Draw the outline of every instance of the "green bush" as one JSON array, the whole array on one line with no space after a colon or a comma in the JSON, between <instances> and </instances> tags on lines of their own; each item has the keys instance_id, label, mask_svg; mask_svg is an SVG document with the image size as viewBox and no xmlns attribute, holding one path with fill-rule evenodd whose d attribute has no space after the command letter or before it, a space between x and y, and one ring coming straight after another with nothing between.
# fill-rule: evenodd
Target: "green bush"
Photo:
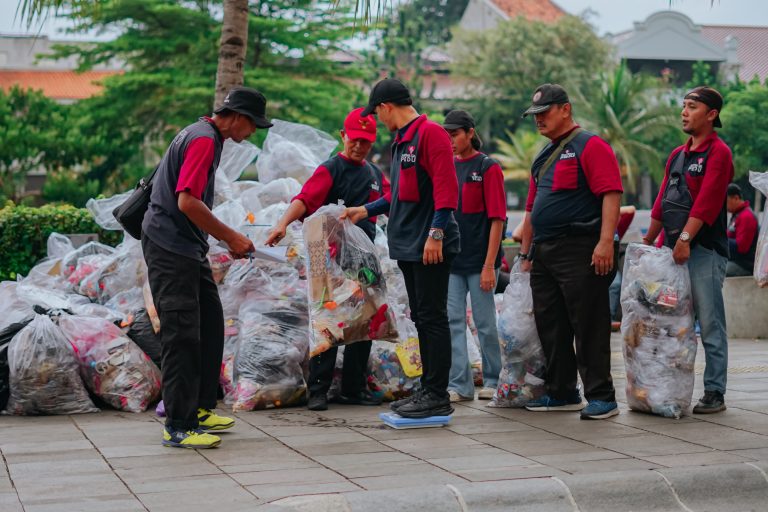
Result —
<instances>
[{"instance_id":1,"label":"green bush","mask_svg":"<svg viewBox=\"0 0 768 512\"><path fill-rule=\"evenodd\" d=\"M26 275L35 263L47 256L47 238L53 232L68 234L97 233L101 242L114 246L121 241L122 232L102 230L94 221L91 215L86 209L76 208L70 205L46 205L38 208L15 205L9 201L0 211L0 280L16 279L17 274Z\"/></svg>"},{"instance_id":2,"label":"green bush","mask_svg":"<svg viewBox=\"0 0 768 512\"><path fill-rule=\"evenodd\" d=\"M71 171L61 171L49 173L43 186L42 191L42 196L45 201L50 202L66 202L78 207L84 207L89 198L96 197L99 193L101 188L98 180L87 180L81 175Z\"/></svg>"}]
</instances>

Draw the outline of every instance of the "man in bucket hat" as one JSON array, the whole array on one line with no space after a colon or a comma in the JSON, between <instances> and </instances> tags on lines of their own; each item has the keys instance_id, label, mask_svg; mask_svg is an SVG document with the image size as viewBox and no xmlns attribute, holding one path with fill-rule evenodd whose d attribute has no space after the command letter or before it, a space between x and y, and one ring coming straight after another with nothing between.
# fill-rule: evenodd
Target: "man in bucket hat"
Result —
<instances>
[{"instance_id":1,"label":"man in bucket hat","mask_svg":"<svg viewBox=\"0 0 768 512\"><path fill-rule=\"evenodd\" d=\"M171 142L156 171L149 205L142 224L141 243L148 270L148 281L161 324L163 395L166 417L162 445L186 448L210 448L220 445L221 439L207 431L231 428L235 420L216 414L218 382L223 352L224 326L222 306L207 258L209 235L227 244L234 256L242 257L255 249L248 238L219 221L211 212L214 194L214 174L218 166L225 138L241 143L258 129L272 126L265 116L266 98L259 92L246 86L232 89L212 117L203 117L180 131Z\"/></svg>"}]
</instances>

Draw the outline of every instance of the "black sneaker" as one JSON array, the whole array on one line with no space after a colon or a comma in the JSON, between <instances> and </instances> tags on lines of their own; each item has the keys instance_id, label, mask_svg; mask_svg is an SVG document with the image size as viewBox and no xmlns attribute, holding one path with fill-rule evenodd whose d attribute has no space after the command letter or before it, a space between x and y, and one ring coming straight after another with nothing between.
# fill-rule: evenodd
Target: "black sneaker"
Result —
<instances>
[{"instance_id":1,"label":"black sneaker","mask_svg":"<svg viewBox=\"0 0 768 512\"><path fill-rule=\"evenodd\" d=\"M405 398L394 401L390 403L390 409L396 413L398 408L416 399L423 393L423 389L421 388L413 392L413 394Z\"/></svg>"},{"instance_id":2,"label":"black sneaker","mask_svg":"<svg viewBox=\"0 0 768 512\"><path fill-rule=\"evenodd\" d=\"M381 404L382 400L374 396L368 391L361 391L354 395L349 395L349 396L341 394L337 397L335 401L340 404L349 405L377 406Z\"/></svg>"},{"instance_id":3,"label":"black sneaker","mask_svg":"<svg viewBox=\"0 0 768 512\"><path fill-rule=\"evenodd\" d=\"M323 395L318 395L310 396L308 403L308 409L314 411L323 411L328 409L327 401L327 397L324 393Z\"/></svg>"},{"instance_id":4,"label":"black sneaker","mask_svg":"<svg viewBox=\"0 0 768 512\"><path fill-rule=\"evenodd\" d=\"M452 414L454 410L451 406L450 400L448 396L442 397L438 396L431 392L425 392L416 397L414 400L399 407L394 411L399 415L406 418L425 418L433 416L447 416Z\"/></svg>"},{"instance_id":5,"label":"black sneaker","mask_svg":"<svg viewBox=\"0 0 768 512\"><path fill-rule=\"evenodd\" d=\"M724 397L722 393L718 391L705 391L703 396L693 408L693 414L707 414L720 412L726 409L726 406L724 402Z\"/></svg>"}]
</instances>

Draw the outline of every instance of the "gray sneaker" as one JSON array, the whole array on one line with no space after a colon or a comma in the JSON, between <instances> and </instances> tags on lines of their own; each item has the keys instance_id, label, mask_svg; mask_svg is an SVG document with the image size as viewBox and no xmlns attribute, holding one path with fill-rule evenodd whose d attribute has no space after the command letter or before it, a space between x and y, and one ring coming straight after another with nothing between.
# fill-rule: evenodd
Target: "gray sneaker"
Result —
<instances>
[{"instance_id":1,"label":"gray sneaker","mask_svg":"<svg viewBox=\"0 0 768 512\"><path fill-rule=\"evenodd\" d=\"M726 409L726 406L724 402L724 395L718 391L705 391L704 395L693 408L693 414L707 414L720 412Z\"/></svg>"}]
</instances>

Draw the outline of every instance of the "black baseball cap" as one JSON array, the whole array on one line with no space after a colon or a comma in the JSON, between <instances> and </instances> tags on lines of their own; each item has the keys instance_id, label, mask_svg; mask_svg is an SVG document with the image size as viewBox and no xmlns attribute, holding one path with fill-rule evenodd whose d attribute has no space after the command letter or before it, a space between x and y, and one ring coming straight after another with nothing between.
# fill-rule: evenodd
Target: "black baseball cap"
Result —
<instances>
[{"instance_id":1,"label":"black baseball cap","mask_svg":"<svg viewBox=\"0 0 768 512\"><path fill-rule=\"evenodd\" d=\"M731 182L728 186L727 191L727 196L738 196L741 198L743 197L741 188L738 184L732 183Z\"/></svg>"},{"instance_id":2,"label":"black baseball cap","mask_svg":"<svg viewBox=\"0 0 768 512\"><path fill-rule=\"evenodd\" d=\"M361 114L363 118L373 113L377 106L383 103L393 103L403 105L412 105L412 99L408 88L399 80L393 78L389 78L380 81L374 86L370 93L368 103Z\"/></svg>"},{"instance_id":3,"label":"black baseball cap","mask_svg":"<svg viewBox=\"0 0 768 512\"><path fill-rule=\"evenodd\" d=\"M719 115L719 114L723 106L723 96L716 90L707 86L700 86L691 90L685 95L684 99L689 99L703 103L712 109L718 111L718 114L713 123L713 127L723 127Z\"/></svg>"},{"instance_id":4,"label":"black baseball cap","mask_svg":"<svg viewBox=\"0 0 768 512\"><path fill-rule=\"evenodd\" d=\"M552 105L570 103L567 93L563 87L557 84L551 84L547 83L539 86L535 91L532 97L532 104L523 114L523 118L531 114L536 114L544 112L550 109Z\"/></svg>"},{"instance_id":5,"label":"black baseball cap","mask_svg":"<svg viewBox=\"0 0 768 512\"><path fill-rule=\"evenodd\" d=\"M452 110L447 114L443 123L443 129L448 130L463 129L467 130L475 127L475 120L469 112L462 110Z\"/></svg>"},{"instance_id":6,"label":"black baseball cap","mask_svg":"<svg viewBox=\"0 0 768 512\"><path fill-rule=\"evenodd\" d=\"M250 118L258 128L269 128L273 126L265 116L266 103L266 99L264 95L255 89L247 87L238 86L231 89L225 98L223 104L214 111L215 114L219 114L225 111L233 111L244 115Z\"/></svg>"}]
</instances>

